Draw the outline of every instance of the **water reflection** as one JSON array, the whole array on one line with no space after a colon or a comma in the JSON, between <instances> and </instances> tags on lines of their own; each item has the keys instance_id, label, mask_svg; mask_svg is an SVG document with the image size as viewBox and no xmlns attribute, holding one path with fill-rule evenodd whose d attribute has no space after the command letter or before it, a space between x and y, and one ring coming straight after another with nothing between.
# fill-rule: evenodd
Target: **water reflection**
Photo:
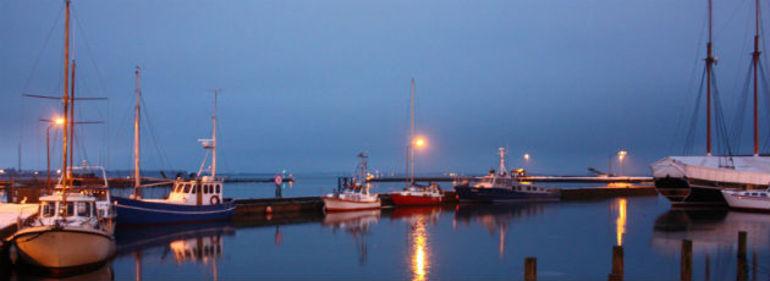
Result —
<instances>
[{"instance_id":1,"label":"water reflection","mask_svg":"<svg viewBox=\"0 0 770 281\"><path fill-rule=\"evenodd\" d=\"M381 215L381 211L379 210L373 210L333 213L327 213L323 220L322 225L331 228L336 232L339 228L349 233L354 239L358 252L359 260L359 265L366 265L368 258L368 250L366 241L366 237L370 231L370 226L377 223Z\"/></svg>"},{"instance_id":2,"label":"water reflection","mask_svg":"<svg viewBox=\"0 0 770 281\"><path fill-rule=\"evenodd\" d=\"M138 281L143 279L142 266L146 263L165 262L171 257L176 265L189 264L197 265L208 270L213 280L218 280L219 270L217 262L223 255L223 236L235 234L235 228L228 223L217 223L182 225L175 225L159 227L125 228L117 232L116 238L118 246L117 258L130 257L134 260L134 279Z\"/></svg>"},{"instance_id":3,"label":"water reflection","mask_svg":"<svg viewBox=\"0 0 770 281\"><path fill-rule=\"evenodd\" d=\"M430 234L428 230L428 225L435 225L439 218L441 211L441 207L402 207L394 209L391 215L391 219L401 219L407 222L408 230L408 237L409 249L408 262L411 272L413 281L420 281L429 280L428 276L430 272L431 263Z\"/></svg>"},{"instance_id":4,"label":"water reflection","mask_svg":"<svg viewBox=\"0 0 770 281\"><path fill-rule=\"evenodd\" d=\"M500 259L505 257L507 231L511 222L517 219L525 217L538 215L543 213L545 205L536 203L524 203L520 204L483 204L479 205L463 204L457 206L453 226L459 223L463 225L470 226L470 222L477 222L486 228L490 235L497 235L498 239L497 252Z\"/></svg>"},{"instance_id":5,"label":"water reflection","mask_svg":"<svg viewBox=\"0 0 770 281\"><path fill-rule=\"evenodd\" d=\"M616 242L618 246L623 246L623 237L626 232L627 212L627 199L625 198L616 199L617 217L615 222L616 226Z\"/></svg>"},{"instance_id":6,"label":"water reflection","mask_svg":"<svg viewBox=\"0 0 770 281\"><path fill-rule=\"evenodd\" d=\"M667 253L678 253L682 239L688 239L693 241L693 254L706 253L716 251L725 251L733 249L737 242L737 232L746 230L748 234L747 245L750 250L767 249L770 244L770 215L758 213L749 213L720 210L671 210L657 217L655 222L652 243L653 247L659 251Z\"/></svg>"}]
</instances>

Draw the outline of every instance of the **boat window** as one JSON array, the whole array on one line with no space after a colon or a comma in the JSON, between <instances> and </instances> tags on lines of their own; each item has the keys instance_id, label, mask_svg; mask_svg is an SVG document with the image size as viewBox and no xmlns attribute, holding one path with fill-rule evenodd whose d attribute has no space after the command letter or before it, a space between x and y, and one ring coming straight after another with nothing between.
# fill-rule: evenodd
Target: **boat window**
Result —
<instances>
[{"instance_id":1,"label":"boat window","mask_svg":"<svg viewBox=\"0 0 770 281\"><path fill-rule=\"evenodd\" d=\"M74 203L72 202L67 202L65 206L61 206L59 213L60 216L65 217L70 216L74 214Z\"/></svg>"},{"instance_id":2,"label":"boat window","mask_svg":"<svg viewBox=\"0 0 770 281\"><path fill-rule=\"evenodd\" d=\"M204 186L204 192L205 194L209 194L211 190L211 186L207 184L207 185Z\"/></svg>"},{"instance_id":3,"label":"boat window","mask_svg":"<svg viewBox=\"0 0 770 281\"><path fill-rule=\"evenodd\" d=\"M190 191L190 186L189 184L185 184L184 187L184 193L189 193Z\"/></svg>"},{"instance_id":4,"label":"boat window","mask_svg":"<svg viewBox=\"0 0 770 281\"><path fill-rule=\"evenodd\" d=\"M43 217L49 217L54 216L55 212L55 203L53 202L46 202L41 205L42 210L41 212Z\"/></svg>"},{"instance_id":5,"label":"boat window","mask_svg":"<svg viewBox=\"0 0 770 281\"><path fill-rule=\"evenodd\" d=\"M221 193L221 189L220 189L221 187L218 183L216 186L216 193L219 193L217 194Z\"/></svg>"},{"instance_id":6,"label":"boat window","mask_svg":"<svg viewBox=\"0 0 770 281\"><path fill-rule=\"evenodd\" d=\"M88 217L89 216L91 212L90 207L92 206L88 203L90 202L79 202L78 201L76 211L77 209L77 216L86 217Z\"/></svg>"},{"instance_id":7,"label":"boat window","mask_svg":"<svg viewBox=\"0 0 770 281\"><path fill-rule=\"evenodd\" d=\"M200 186L193 185L192 188L192 194L196 194L198 189L199 189Z\"/></svg>"},{"instance_id":8,"label":"boat window","mask_svg":"<svg viewBox=\"0 0 770 281\"><path fill-rule=\"evenodd\" d=\"M762 196L760 197L767 197L767 194L763 193L759 194Z\"/></svg>"}]
</instances>

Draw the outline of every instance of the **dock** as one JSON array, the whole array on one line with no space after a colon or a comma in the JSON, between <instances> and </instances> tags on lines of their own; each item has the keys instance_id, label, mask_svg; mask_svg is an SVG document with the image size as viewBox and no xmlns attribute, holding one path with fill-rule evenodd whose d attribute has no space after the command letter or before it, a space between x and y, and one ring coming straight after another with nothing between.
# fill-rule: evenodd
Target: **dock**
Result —
<instances>
[{"instance_id":1,"label":"dock","mask_svg":"<svg viewBox=\"0 0 770 281\"><path fill-rule=\"evenodd\" d=\"M17 220L20 219L24 220L36 214L37 212L37 204L0 204L0 248L4 248L5 239L17 231Z\"/></svg>"},{"instance_id":2,"label":"dock","mask_svg":"<svg viewBox=\"0 0 770 281\"><path fill-rule=\"evenodd\" d=\"M653 177L639 176L538 176L532 175L534 176L522 176L514 177L515 180L521 182L548 182L571 183L653 183ZM472 178L474 176L457 176L453 177L447 176L434 176L432 177L415 177L415 182L450 182ZM377 177L369 180L369 182L405 182L409 180L407 177Z\"/></svg>"}]
</instances>

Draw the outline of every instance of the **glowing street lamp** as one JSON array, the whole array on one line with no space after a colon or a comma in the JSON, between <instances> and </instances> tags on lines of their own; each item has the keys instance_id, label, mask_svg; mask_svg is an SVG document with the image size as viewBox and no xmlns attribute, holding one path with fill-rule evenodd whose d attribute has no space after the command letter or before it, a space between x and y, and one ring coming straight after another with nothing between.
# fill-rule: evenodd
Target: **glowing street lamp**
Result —
<instances>
[{"instance_id":1,"label":"glowing street lamp","mask_svg":"<svg viewBox=\"0 0 770 281\"><path fill-rule=\"evenodd\" d=\"M620 167L620 171L619 174L622 175L623 173L623 162L626 157L627 157L628 153L628 151L626 150L621 150L617 152L617 155Z\"/></svg>"},{"instance_id":2,"label":"glowing street lamp","mask_svg":"<svg viewBox=\"0 0 770 281\"><path fill-rule=\"evenodd\" d=\"M523 156L523 159L528 162L529 161L531 157L529 153L525 153Z\"/></svg>"},{"instance_id":3,"label":"glowing street lamp","mask_svg":"<svg viewBox=\"0 0 770 281\"><path fill-rule=\"evenodd\" d=\"M47 176L47 180L46 184L49 189L51 186L51 180L50 157L50 129L54 126L63 126L66 120L62 117L54 117L53 119L49 120L42 119L41 121L49 123L46 129L46 142Z\"/></svg>"},{"instance_id":4,"label":"glowing street lamp","mask_svg":"<svg viewBox=\"0 0 770 281\"><path fill-rule=\"evenodd\" d=\"M419 149L420 148L427 146L427 141L424 137L420 136L416 137L415 137L413 141L415 147Z\"/></svg>"}]
</instances>

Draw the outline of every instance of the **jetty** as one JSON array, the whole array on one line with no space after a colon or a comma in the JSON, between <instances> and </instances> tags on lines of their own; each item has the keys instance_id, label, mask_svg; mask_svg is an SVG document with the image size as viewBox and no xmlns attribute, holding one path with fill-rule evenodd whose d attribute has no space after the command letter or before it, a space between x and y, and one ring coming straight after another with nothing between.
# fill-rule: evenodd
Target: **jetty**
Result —
<instances>
[{"instance_id":1,"label":"jetty","mask_svg":"<svg viewBox=\"0 0 770 281\"><path fill-rule=\"evenodd\" d=\"M571 183L653 183L653 177L641 176L538 176L532 175L534 176L522 176L514 177L515 180L521 182L548 182ZM473 176L429 176L427 177L415 177L415 182L450 182L463 180L471 178ZM368 180L370 182L405 182L409 180L407 177L376 177Z\"/></svg>"}]
</instances>

